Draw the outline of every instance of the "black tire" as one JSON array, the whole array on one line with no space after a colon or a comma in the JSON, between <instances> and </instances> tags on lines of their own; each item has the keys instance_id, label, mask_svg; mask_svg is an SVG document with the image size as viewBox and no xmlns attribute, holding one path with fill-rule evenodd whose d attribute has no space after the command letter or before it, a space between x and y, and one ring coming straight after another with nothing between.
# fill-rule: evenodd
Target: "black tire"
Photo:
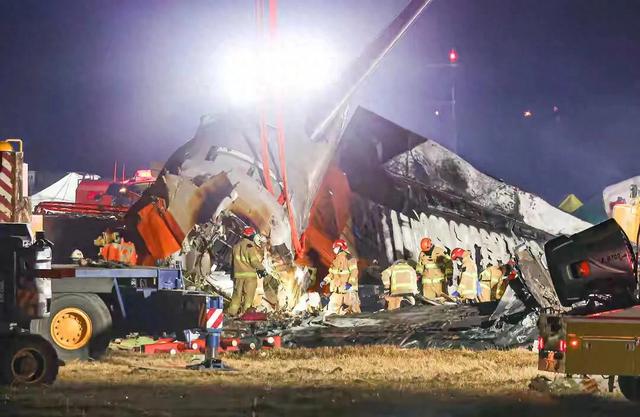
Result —
<instances>
[{"instance_id":1,"label":"black tire","mask_svg":"<svg viewBox=\"0 0 640 417\"><path fill-rule=\"evenodd\" d=\"M58 357L55 350L50 343L40 336L27 334L23 335L17 335L1 340L0 343L6 344L6 348L0 355L0 384L15 384L26 385L49 384L54 382L58 374L59 364Z\"/></svg>"},{"instance_id":2,"label":"black tire","mask_svg":"<svg viewBox=\"0 0 640 417\"><path fill-rule=\"evenodd\" d=\"M636 402L640 402L640 377L626 376L618 376L618 384L622 393L629 401Z\"/></svg>"},{"instance_id":3,"label":"black tire","mask_svg":"<svg viewBox=\"0 0 640 417\"><path fill-rule=\"evenodd\" d=\"M112 322L111 313L101 298L95 294L89 293L66 293L64 294L54 294L51 306L51 316L45 319L33 320L31 323L31 331L40 335L51 343L57 352L59 357L65 361L72 360L79 360L98 359L106 353L111 336ZM73 307L83 311L91 320L92 334L88 344L78 349L70 350L56 344L51 335L51 321L59 311L69 307Z\"/></svg>"}]
</instances>

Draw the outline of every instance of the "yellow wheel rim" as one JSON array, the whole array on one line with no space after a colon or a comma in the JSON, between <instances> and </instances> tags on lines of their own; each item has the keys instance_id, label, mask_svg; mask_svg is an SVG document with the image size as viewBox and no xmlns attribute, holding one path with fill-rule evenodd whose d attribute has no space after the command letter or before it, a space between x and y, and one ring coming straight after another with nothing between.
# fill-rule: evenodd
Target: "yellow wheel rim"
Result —
<instances>
[{"instance_id":1,"label":"yellow wheel rim","mask_svg":"<svg viewBox=\"0 0 640 417\"><path fill-rule=\"evenodd\" d=\"M92 323L90 317L83 311L77 308L69 307L61 310L52 318L50 328L52 340L59 346L66 349L71 350L79 349L87 345L92 335Z\"/></svg>"}]
</instances>

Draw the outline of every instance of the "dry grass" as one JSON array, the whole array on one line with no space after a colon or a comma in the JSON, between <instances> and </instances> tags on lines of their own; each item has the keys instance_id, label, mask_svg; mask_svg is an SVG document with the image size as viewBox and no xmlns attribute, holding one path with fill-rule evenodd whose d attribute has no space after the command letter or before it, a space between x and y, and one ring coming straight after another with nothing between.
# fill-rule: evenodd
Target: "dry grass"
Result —
<instances>
[{"instance_id":1,"label":"dry grass","mask_svg":"<svg viewBox=\"0 0 640 417\"><path fill-rule=\"evenodd\" d=\"M483 352L440 350L403 350L391 347L327 348L271 351L242 356L228 355L224 362L239 371L210 373L183 370L188 357L147 356L135 354L114 353L105 360L94 363L71 363L64 367L56 384L46 388L10 388L0 400L0 415L49 416L140 416L263 415L284 416L288 415L367 416L390 415L415 416L456 415L516 415L528 416L579 415L608 415L614 412L628 412L630 405L612 396L560 398L530 392L527 387L530 379L539 374L535 367L536 355L524 350Z\"/></svg>"}]
</instances>

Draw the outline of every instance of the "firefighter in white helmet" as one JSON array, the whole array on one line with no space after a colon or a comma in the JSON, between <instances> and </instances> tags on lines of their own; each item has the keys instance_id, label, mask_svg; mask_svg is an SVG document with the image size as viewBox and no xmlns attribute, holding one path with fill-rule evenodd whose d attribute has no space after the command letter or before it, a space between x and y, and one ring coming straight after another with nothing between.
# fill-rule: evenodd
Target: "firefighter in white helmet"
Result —
<instances>
[{"instance_id":1,"label":"firefighter in white helmet","mask_svg":"<svg viewBox=\"0 0 640 417\"><path fill-rule=\"evenodd\" d=\"M337 239L333 245L333 250L335 257L330 266L329 272L321 283L322 288L328 284L331 295L327 309L327 314L335 314L360 313L360 301L358 295L358 273L357 260L350 255L346 241L343 239Z\"/></svg>"},{"instance_id":2,"label":"firefighter in white helmet","mask_svg":"<svg viewBox=\"0 0 640 417\"><path fill-rule=\"evenodd\" d=\"M458 263L460 273L457 289L453 295L461 300L465 302L478 301L478 278L477 267L471 256L470 252L461 248L455 248L451 253L451 260Z\"/></svg>"},{"instance_id":3,"label":"firefighter in white helmet","mask_svg":"<svg viewBox=\"0 0 640 417\"><path fill-rule=\"evenodd\" d=\"M398 309L404 296L412 296L418 293L417 284L417 275L415 269L408 264L406 260L398 260L393 264L382 272L381 276L385 289L387 305L387 310L393 310Z\"/></svg>"}]
</instances>

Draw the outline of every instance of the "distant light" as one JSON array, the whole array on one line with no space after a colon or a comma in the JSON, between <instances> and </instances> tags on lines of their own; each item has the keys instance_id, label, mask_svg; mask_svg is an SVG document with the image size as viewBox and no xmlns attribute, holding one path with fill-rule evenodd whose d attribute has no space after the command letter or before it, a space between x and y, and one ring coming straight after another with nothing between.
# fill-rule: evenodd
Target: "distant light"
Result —
<instances>
[{"instance_id":1,"label":"distant light","mask_svg":"<svg viewBox=\"0 0 640 417\"><path fill-rule=\"evenodd\" d=\"M127 189L126 187L122 187L119 189L119 193L123 194L127 193Z\"/></svg>"},{"instance_id":2,"label":"distant light","mask_svg":"<svg viewBox=\"0 0 640 417\"><path fill-rule=\"evenodd\" d=\"M439 110L436 109L434 112L435 117L436 116L439 116L440 114Z\"/></svg>"},{"instance_id":3,"label":"distant light","mask_svg":"<svg viewBox=\"0 0 640 417\"><path fill-rule=\"evenodd\" d=\"M553 108L553 112L555 113L559 112L559 110L558 106L555 106L554 104Z\"/></svg>"},{"instance_id":4,"label":"distant light","mask_svg":"<svg viewBox=\"0 0 640 417\"><path fill-rule=\"evenodd\" d=\"M455 49L451 49L449 53L449 60L451 64L456 64L458 60L458 55L456 50Z\"/></svg>"},{"instance_id":5,"label":"distant light","mask_svg":"<svg viewBox=\"0 0 640 417\"><path fill-rule=\"evenodd\" d=\"M135 173L134 177L139 178L148 178L152 179L153 177L151 170L147 169L143 169L145 170L137 170Z\"/></svg>"},{"instance_id":6,"label":"distant light","mask_svg":"<svg viewBox=\"0 0 640 417\"><path fill-rule=\"evenodd\" d=\"M529 118L533 116L533 113L529 110L527 110L523 112L523 116L526 118Z\"/></svg>"}]
</instances>

